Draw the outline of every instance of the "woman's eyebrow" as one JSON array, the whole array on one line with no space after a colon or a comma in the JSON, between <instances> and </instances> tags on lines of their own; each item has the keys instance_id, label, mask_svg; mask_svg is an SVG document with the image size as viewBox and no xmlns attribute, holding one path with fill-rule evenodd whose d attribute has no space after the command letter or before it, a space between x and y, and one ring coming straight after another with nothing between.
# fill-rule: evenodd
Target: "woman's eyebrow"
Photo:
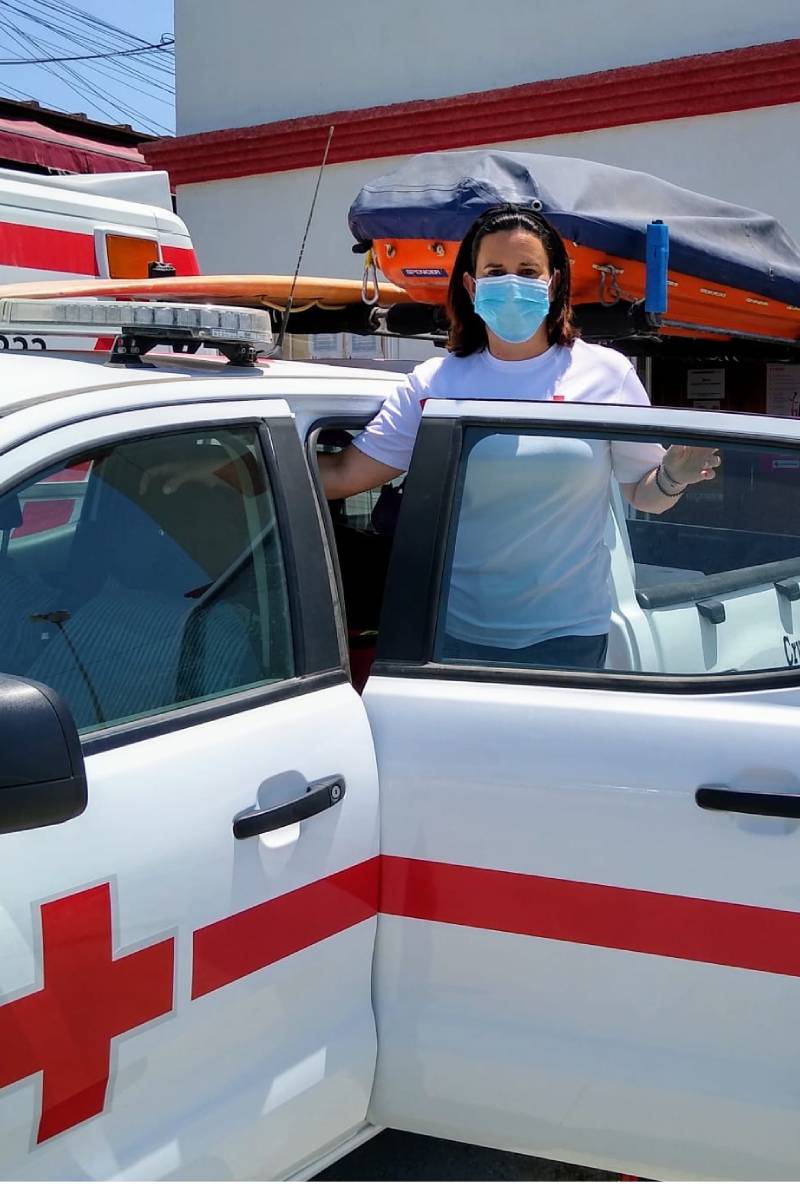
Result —
<instances>
[{"instance_id":1,"label":"woman's eyebrow","mask_svg":"<svg viewBox=\"0 0 800 1200\"><path fill-rule=\"evenodd\" d=\"M539 268L543 265L536 260L528 259L518 260L518 265L525 266L531 266ZM493 262L491 261L484 264L484 268L505 267L505 264L501 262Z\"/></svg>"}]
</instances>

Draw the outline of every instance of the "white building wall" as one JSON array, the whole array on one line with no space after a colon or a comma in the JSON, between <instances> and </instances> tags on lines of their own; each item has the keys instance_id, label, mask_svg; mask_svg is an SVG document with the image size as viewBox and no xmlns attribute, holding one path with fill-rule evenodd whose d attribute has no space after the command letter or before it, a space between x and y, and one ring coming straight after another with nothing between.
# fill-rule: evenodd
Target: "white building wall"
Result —
<instances>
[{"instance_id":1,"label":"white building wall","mask_svg":"<svg viewBox=\"0 0 800 1200\"><path fill-rule=\"evenodd\" d=\"M800 104L795 104L720 115L622 127L504 144L507 148L587 158L658 175L680 185L773 214L800 243ZM178 210L192 233L203 271L292 273L295 264L317 176L317 168L178 187ZM302 268L305 274L351 277L361 272L360 260L351 252L352 240L347 224L347 211L362 184L393 169L402 160L390 158L330 166L325 172Z\"/></svg>"},{"instance_id":2,"label":"white building wall","mask_svg":"<svg viewBox=\"0 0 800 1200\"><path fill-rule=\"evenodd\" d=\"M286 4L271 0L175 0L177 121L178 135L263 123L298 116L470 92L800 37L800 0L575 0L401 0L299 0Z\"/></svg>"}]
</instances>

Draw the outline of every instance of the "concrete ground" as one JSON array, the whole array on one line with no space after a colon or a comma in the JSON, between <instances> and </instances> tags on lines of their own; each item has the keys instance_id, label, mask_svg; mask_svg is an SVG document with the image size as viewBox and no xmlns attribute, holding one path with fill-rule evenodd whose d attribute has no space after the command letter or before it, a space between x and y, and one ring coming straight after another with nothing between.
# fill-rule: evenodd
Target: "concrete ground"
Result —
<instances>
[{"instance_id":1,"label":"concrete ground","mask_svg":"<svg viewBox=\"0 0 800 1200\"><path fill-rule=\"evenodd\" d=\"M394 1131L385 1131L316 1177L320 1181L606 1181L618 1178L604 1172L485 1148Z\"/></svg>"}]
</instances>

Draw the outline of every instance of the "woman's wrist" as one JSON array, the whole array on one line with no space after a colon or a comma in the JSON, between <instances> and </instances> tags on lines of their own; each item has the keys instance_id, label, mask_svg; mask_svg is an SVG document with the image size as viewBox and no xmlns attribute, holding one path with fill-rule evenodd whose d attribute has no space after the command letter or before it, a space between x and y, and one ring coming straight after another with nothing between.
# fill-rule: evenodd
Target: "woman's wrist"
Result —
<instances>
[{"instance_id":1,"label":"woman's wrist","mask_svg":"<svg viewBox=\"0 0 800 1200\"><path fill-rule=\"evenodd\" d=\"M658 489L662 494L671 498L675 499L682 495L688 485L679 483L671 477L662 462L656 469L654 480ZM668 484L672 484L677 490L669 490L669 487L665 487L660 476L664 476Z\"/></svg>"},{"instance_id":2,"label":"woman's wrist","mask_svg":"<svg viewBox=\"0 0 800 1200\"><path fill-rule=\"evenodd\" d=\"M688 486L688 482L682 482L674 478L667 468L663 459L659 467L666 480L667 484L682 491Z\"/></svg>"}]
</instances>

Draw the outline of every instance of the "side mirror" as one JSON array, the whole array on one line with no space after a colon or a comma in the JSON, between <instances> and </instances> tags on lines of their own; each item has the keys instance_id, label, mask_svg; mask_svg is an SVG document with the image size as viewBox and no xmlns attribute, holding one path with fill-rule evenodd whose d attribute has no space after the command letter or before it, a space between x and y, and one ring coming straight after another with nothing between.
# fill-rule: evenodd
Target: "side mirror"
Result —
<instances>
[{"instance_id":1,"label":"side mirror","mask_svg":"<svg viewBox=\"0 0 800 1200\"><path fill-rule=\"evenodd\" d=\"M75 724L67 706L57 693L40 683L8 675L0 675L0 834L47 826L70 820L83 812L87 802L87 786L82 752Z\"/></svg>"}]
</instances>

